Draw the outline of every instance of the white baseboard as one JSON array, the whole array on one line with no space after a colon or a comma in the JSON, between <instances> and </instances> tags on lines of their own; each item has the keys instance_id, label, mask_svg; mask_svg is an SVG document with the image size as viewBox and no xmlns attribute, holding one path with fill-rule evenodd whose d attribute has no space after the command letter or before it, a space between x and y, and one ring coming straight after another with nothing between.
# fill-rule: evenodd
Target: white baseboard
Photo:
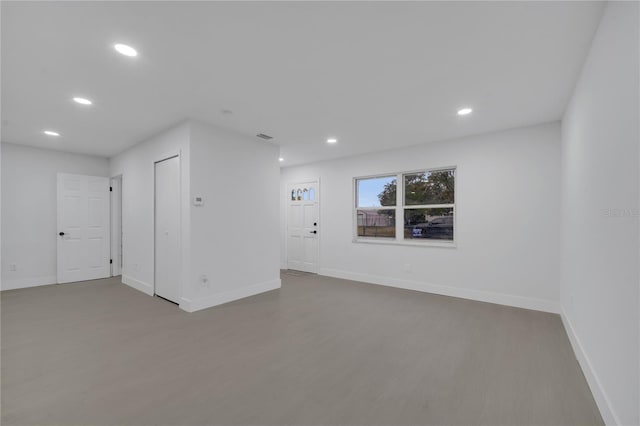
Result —
<instances>
[{"instance_id":1,"label":"white baseboard","mask_svg":"<svg viewBox=\"0 0 640 426\"><path fill-rule=\"evenodd\" d=\"M560 314L560 306L558 302L542 299L533 298L462 288L394 278L351 272L325 268L321 268L319 273L326 276L363 282L380 285L424 292L467 299L527 309Z\"/></svg>"},{"instance_id":2,"label":"white baseboard","mask_svg":"<svg viewBox=\"0 0 640 426\"><path fill-rule=\"evenodd\" d=\"M621 423L612 406L610 400L601 384L597 374L592 365L571 322L564 309L561 309L561 315L562 321L577 359L581 367L600 412L606 425L620 425Z\"/></svg>"},{"instance_id":3,"label":"white baseboard","mask_svg":"<svg viewBox=\"0 0 640 426\"><path fill-rule=\"evenodd\" d=\"M34 277L14 279L2 279L2 291L40 286L53 284L57 283L57 276L45 276L43 277Z\"/></svg>"},{"instance_id":4,"label":"white baseboard","mask_svg":"<svg viewBox=\"0 0 640 426\"><path fill-rule=\"evenodd\" d=\"M184 298L181 299L180 308L188 312L192 312L231 302L236 300L241 299L262 293L281 288L281 279L274 280L242 287L229 291L212 295L207 297L195 300L192 300Z\"/></svg>"},{"instance_id":5,"label":"white baseboard","mask_svg":"<svg viewBox=\"0 0 640 426\"><path fill-rule=\"evenodd\" d=\"M152 285L123 274L122 277L122 282L127 285L131 287L148 295L153 296L154 290Z\"/></svg>"}]
</instances>

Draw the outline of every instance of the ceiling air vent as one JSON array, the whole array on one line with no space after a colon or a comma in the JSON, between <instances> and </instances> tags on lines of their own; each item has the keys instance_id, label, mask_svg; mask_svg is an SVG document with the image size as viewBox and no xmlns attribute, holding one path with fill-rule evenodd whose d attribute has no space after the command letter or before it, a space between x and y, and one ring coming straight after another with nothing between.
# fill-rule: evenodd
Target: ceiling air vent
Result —
<instances>
[{"instance_id":1,"label":"ceiling air vent","mask_svg":"<svg viewBox=\"0 0 640 426\"><path fill-rule=\"evenodd\" d=\"M273 139L273 137L262 133L260 133L256 135L256 136L264 140L269 140Z\"/></svg>"}]
</instances>

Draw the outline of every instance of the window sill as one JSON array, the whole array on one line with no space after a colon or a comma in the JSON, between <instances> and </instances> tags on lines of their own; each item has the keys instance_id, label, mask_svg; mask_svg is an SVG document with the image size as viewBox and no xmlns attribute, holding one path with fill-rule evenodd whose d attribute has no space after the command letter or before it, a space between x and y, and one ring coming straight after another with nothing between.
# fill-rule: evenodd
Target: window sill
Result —
<instances>
[{"instance_id":1,"label":"window sill","mask_svg":"<svg viewBox=\"0 0 640 426\"><path fill-rule=\"evenodd\" d=\"M457 248L457 244L454 239L454 241L399 241L395 239L391 238L387 239L361 238L354 238L351 242L358 244L387 245L403 246L418 247L433 247L455 249Z\"/></svg>"}]
</instances>

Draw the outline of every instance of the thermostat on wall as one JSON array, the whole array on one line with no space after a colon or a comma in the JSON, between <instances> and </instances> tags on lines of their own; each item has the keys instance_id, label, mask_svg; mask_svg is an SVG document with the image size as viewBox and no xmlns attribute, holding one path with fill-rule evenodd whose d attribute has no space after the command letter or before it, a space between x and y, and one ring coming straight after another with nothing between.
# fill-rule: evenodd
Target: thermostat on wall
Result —
<instances>
[{"instance_id":1,"label":"thermostat on wall","mask_svg":"<svg viewBox=\"0 0 640 426\"><path fill-rule=\"evenodd\" d=\"M204 197L196 196L193 200L193 205L196 206L203 206L204 203L203 198Z\"/></svg>"}]
</instances>

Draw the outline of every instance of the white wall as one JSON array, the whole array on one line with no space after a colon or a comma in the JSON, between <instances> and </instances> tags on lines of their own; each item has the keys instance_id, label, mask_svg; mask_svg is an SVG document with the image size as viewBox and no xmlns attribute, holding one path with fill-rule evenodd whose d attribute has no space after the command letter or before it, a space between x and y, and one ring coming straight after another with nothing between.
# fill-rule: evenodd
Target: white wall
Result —
<instances>
[{"instance_id":1,"label":"white wall","mask_svg":"<svg viewBox=\"0 0 640 426\"><path fill-rule=\"evenodd\" d=\"M175 127L138 145L111 159L111 176L122 175L123 267L123 282L148 294L153 294L154 272L154 163L177 153L181 154L181 234L182 265L180 288L180 308L189 311L195 311L280 287L278 243L278 196L279 174L278 151L276 146L197 122L188 122ZM192 200L196 195L204 198L204 206L194 206Z\"/></svg>"},{"instance_id":2,"label":"white wall","mask_svg":"<svg viewBox=\"0 0 640 426\"><path fill-rule=\"evenodd\" d=\"M639 127L639 8L637 2L611 2L607 6L570 104L563 119L562 180L563 211L562 218L563 235L561 297L566 328L606 423L636 425L640 423L639 363L640 355L638 346L639 326L639 240Z\"/></svg>"},{"instance_id":3,"label":"white wall","mask_svg":"<svg viewBox=\"0 0 640 426\"><path fill-rule=\"evenodd\" d=\"M279 266L279 205L278 200L279 174L278 149L275 145L196 122L191 122L191 197L203 196L204 206L191 206L191 279L187 293L187 310L197 310L280 287ZM203 282L202 276L206 276L209 282Z\"/></svg>"},{"instance_id":4,"label":"white wall","mask_svg":"<svg viewBox=\"0 0 640 426\"><path fill-rule=\"evenodd\" d=\"M281 210L285 211L287 201L286 184L320 177L320 273L327 275L555 312L559 310L560 181L560 128L558 122L489 134L283 169L281 173ZM456 223L457 248L415 247L352 243L352 177L451 165L457 165ZM286 226L283 213L281 224L281 267L286 268ZM404 271L408 263L412 272Z\"/></svg>"},{"instance_id":5,"label":"white wall","mask_svg":"<svg viewBox=\"0 0 640 426\"><path fill-rule=\"evenodd\" d=\"M122 279L124 283L148 294L153 294L154 278L154 207L155 163L179 153L181 160L181 191L182 195L181 224L182 266L187 265L189 261L190 235L190 214L189 210L190 178L190 162L189 123L183 123L147 140L112 158L110 162L110 176L122 175L122 192L123 264ZM188 268L183 267L181 273L181 289L189 281Z\"/></svg>"},{"instance_id":6,"label":"white wall","mask_svg":"<svg viewBox=\"0 0 640 426\"><path fill-rule=\"evenodd\" d=\"M57 193L56 184L58 172L99 176L108 176L108 160L104 158L74 154L10 144L1 143L2 157L1 169L2 177L2 290L57 283ZM16 271L9 271L12 264L16 264Z\"/></svg>"}]
</instances>

